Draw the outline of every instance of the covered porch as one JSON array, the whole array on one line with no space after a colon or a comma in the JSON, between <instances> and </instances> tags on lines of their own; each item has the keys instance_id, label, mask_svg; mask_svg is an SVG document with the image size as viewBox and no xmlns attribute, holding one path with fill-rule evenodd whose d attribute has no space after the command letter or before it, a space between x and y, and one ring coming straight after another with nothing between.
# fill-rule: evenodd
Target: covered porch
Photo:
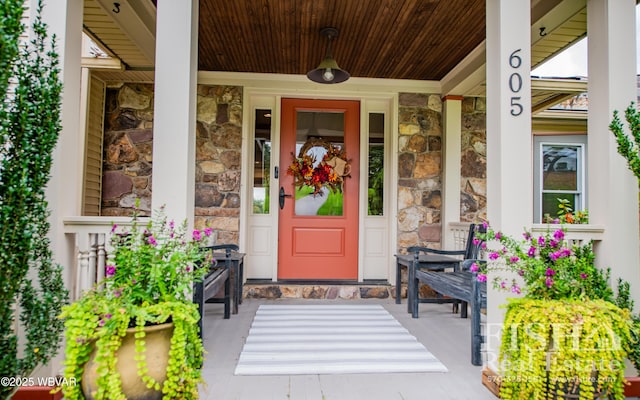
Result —
<instances>
[{"instance_id":1,"label":"covered porch","mask_svg":"<svg viewBox=\"0 0 640 400\"><path fill-rule=\"evenodd\" d=\"M104 149L91 154L90 145L97 139L102 147L104 114L92 115L91 107L106 110L104 93L110 85L148 85L132 107L137 113L134 147L144 148L145 168L124 168L131 178L131 187L145 191L148 211L165 205L173 219L187 219L191 225L216 223L220 241L237 242L246 256L247 277L278 280L277 181L271 174L272 214L260 216L252 211L257 110L279 111L283 97L361 101L361 139L368 139L367 116L373 112L385 115L385 151L385 217L366 214L366 199L360 199L358 281L381 278L393 284L394 254L415 243L446 248L457 247L454 234L470 222L486 219L507 233L516 234L535 223L533 131L549 137L563 132L588 138L584 194L593 226L583 228L598 237L598 264L612 267L613 276L630 280L634 297L639 298L638 220L637 184L615 150L614 138L607 130L612 110L625 108L636 96L633 37L635 1L588 0L520 1L452 2L393 1L334 12L337 2L308 11L306 2L277 2L272 21L257 2L226 3L210 0L171 2L144 1L137 9L122 1L117 9L109 1L68 1L56 8L46 7L52 29L59 33L64 75L63 131L56 153L48 197L52 210L52 242L57 261L66 268L67 285L76 296L98 279L108 250L104 239L117 215L104 213L111 203L103 203ZM444 349L442 359L456 374L419 376L407 397L417 397L424 380L434 379L429 389L441 387L443 395L460 387L454 375L469 383L469 399L482 391L479 368L472 367L454 337L469 325L438 305L442 318L429 321L430 315L415 321L390 299L384 303L405 326L416 328L430 350ZM244 378L230 378L231 369L217 370L221 364L229 366L259 300L247 300L237 318L222 321L213 305L205 321L209 327L204 344L211 354L205 373L214 382L223 382L214 373L220 372L233 383L234 390L249 390ZM591 80L570 82L547 79L528 79L531 70L589 31ZM337 40L333 55L353 77L340 85L318 85L303 76L324 55L317 24L339 25L343 33ZM589 115L579 123L543 115L547 107L587 89L589 93ZM83 27L113 51L111 60L79 60ZM208 127L201 129L203 121L217 129L219 111L231 116L230 140L214 140ZM319 377L317 392L346 390L350 376ZM491 293L487 321L500 325L502 297ZM203 136L209 137L210 160L196 149ZM367 172L366 141L361 140L359 169ZM322 22L310 17L305 23L289 17L313 12L323 15ZM273 383L286 396L289 379L274 378ZM197 101L208 96L206 118L201 119ZM218 201L219 186L224 186L225 201L204 208L201 203ZM429 113L438 129L415 117ZM277 120L271 128L274 141L279 140L280 126ZM123 210L132 204L130 196L116 201ZM249 4L241 20L233 19L242 5ZM291 388L302 390L301 378L291 379ZM241 37L237 30L257 33L256 38ZM467 346L468 331L462 331L459 342ZM360 21L356 30L346 27L348 20ZM226 336L234 351L219 345ZM392 8L400 19L385 19ZM361 179L360 191L366 193L366 179ZM399 27L405 27L399 37L391 34ZM225 358L216 362L216 348ZM210 97L230 97L226 103ZM473 213L465 207L475 200ZM263 21L256 30L250 22ZM226 153L224 161L212 154Z\"/></svg>"}]
</instances>

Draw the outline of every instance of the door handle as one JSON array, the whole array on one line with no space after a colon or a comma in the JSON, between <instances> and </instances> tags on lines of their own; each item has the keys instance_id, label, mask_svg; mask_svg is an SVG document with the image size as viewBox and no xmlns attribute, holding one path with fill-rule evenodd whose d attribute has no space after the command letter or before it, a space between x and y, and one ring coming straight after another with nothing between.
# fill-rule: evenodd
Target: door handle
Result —
<instances>
[{"instance_id":1,"label":"door handle","mask_svg":"<svg viewBox=\"0 0 640 400\"><path fill-rule=\"evenodd\" d=\"M285 198L288 197L292 197L292 195L290 194L286 194L284 188L282 187L280 187L279 194L279 205L280 209L283 209L284 207Z\"/></svg>"}]
</instances>

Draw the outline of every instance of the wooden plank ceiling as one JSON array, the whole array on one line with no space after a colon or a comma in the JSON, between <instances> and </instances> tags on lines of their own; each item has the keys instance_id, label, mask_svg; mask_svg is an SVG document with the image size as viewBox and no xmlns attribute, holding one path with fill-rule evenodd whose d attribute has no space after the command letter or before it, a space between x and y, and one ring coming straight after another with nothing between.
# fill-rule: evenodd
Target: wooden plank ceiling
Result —
<instances>
[{"instance_id":1,"label":"wooden plank ceiling","mask_svg":"<svg viewBox=\"0 0 640 400\"><path fill-rule=\"evenodd\" d=\"M199 69L210 71L231 71L288 74L305 74L316 67L325 55L327 40L318 33L324 27L336 27L340 36L333 41L333 55L340 67L355 77L431 80L439 80L485 39L485 0L279 0L275 1L261 0L230 1L226 0L200 0L199 52Z\"/></svg>"},{"instance_id":2,"label":"wooden plank ceiling","mask_svg":"<svg viewBox=\"0 0 640 400\"><path fill-rule=\"evenodd\" d=\"M485 0L199 0L199 70L303 75L317 66L325 55L327 40L319 34L322 27L336 27L340 34L332 43L332 54L340 66L354 77L427 80L439 81L471 53L484 55L485 23ZM115 13L111 2L104 0L84 0L83 29L115 60L121 63L108 69L96 62L93 66L97 76L105 81L124 81L153 82L153 62L154 42L140 40L141 26L154 35L157 0L136 0L121 4L121 12ZM586 35L586 1L532 0L532 67L538 65ZM532 85L532 111L538 112L582 91L587 83L578 81L565 84L543 81ZM484 96L484 82L478 81L474 89L460 94ZM544 26L544 35L535 33Z\"/></svg>"}]
</instances>

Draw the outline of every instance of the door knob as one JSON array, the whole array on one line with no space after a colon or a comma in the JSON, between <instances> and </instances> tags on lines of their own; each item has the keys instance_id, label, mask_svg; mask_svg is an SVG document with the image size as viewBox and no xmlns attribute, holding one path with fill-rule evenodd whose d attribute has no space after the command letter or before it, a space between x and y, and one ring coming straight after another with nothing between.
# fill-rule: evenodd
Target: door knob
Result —
<instances>
[{"instance_id":1,"label":"door knob","mask_svg":"<svg viewBox=\"0 0 640 400\"><path fill-rule=\"evenodd\" d=\"M284 188L282 187L280 187L279 194L279 203L280 209L283 209L284 207L285 198L288 197L292 197L292 195L290 194L286 194Z\"/></svg>"}]
</instances>

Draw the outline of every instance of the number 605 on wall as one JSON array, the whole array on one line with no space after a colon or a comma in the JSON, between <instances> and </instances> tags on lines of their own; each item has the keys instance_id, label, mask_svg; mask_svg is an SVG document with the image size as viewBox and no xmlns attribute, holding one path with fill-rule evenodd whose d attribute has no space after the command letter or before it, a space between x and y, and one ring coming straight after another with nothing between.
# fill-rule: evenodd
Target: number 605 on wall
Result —
<instances>
[{"instance_id":1,"label":"number 605 on wall","mask_svg":"<svg viewBox=\"0 0 640 400\"><path fill-rule=\"evenodd\" d=\"M514 94L518 94L522 90L523 82L522 75L518 71L514 71L509 77L508 85L510 90ZM511 115L516 116L521 115L524 110L523 106L520 102L522 96L511 96L510 101L511 110L510 111ZM520 68L522 64L522 59L518 54L522 49L518 49L513 51L509 57L509 66L514 69Z\"/></svg>"}]
</instances>

